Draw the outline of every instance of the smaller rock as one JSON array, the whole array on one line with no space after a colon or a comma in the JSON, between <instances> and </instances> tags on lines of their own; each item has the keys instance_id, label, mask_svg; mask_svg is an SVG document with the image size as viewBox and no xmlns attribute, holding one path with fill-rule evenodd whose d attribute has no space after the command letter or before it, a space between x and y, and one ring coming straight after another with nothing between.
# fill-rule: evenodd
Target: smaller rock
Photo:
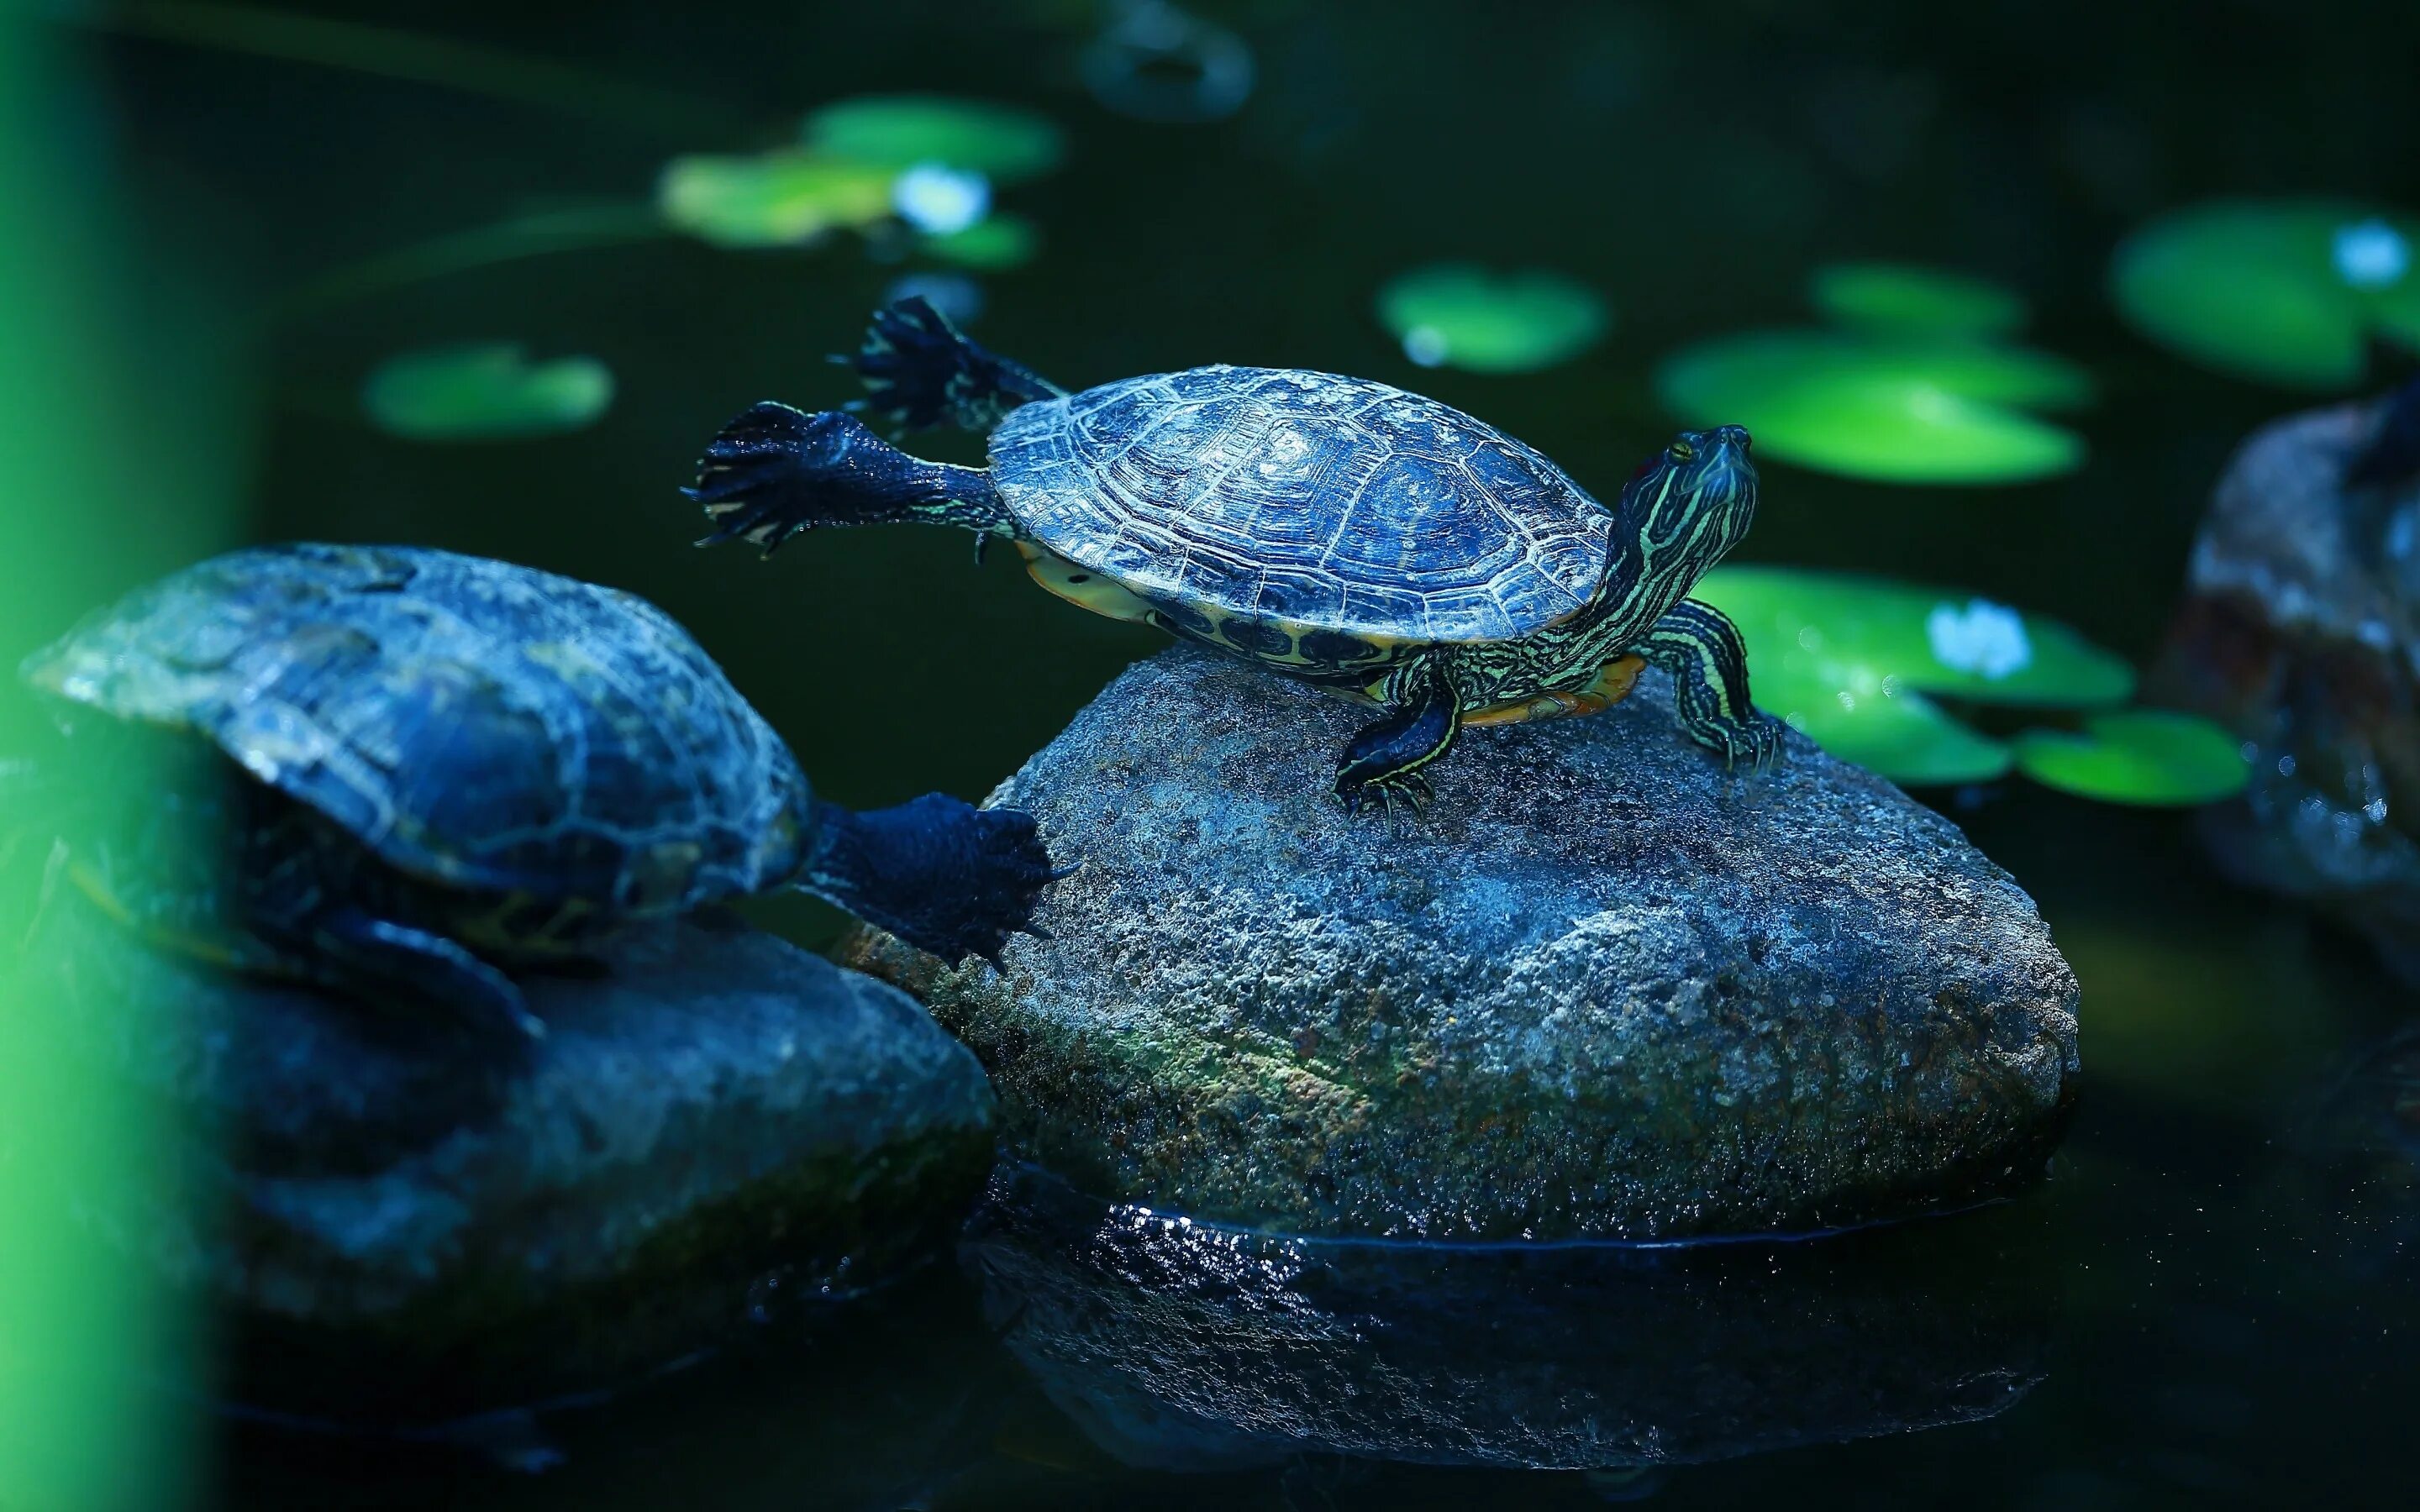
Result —
<instances>
[{"instance_id":1,"label":"smaller rock","mask_svg":"<svg viewBox=\"0 0 2420 1512\"><path fill-rule=\"evenodd\" d=\"M60 889L15 990L51 1006L58 1051L100 1057L181 1117L181 1196L162 1192L134 1211L95 1211L78 1193L79 1217L140 1254L234 1325L237 1398L321 1419L421 1423L617 1384L714 1345L800 1300L834 1295L883 1279L945 1246L991 1165L993 1098L977 1062L902 994L715 913L621 938L597 975L524 979L549 1036L518 1057L493 1041L292 987L221 974L133 946L69 887Z\"/></svg>"},{"instance_id":2,"label":"smaller rock","mask_svg":"<svg viewBox=\"0 0 2420 1512\"><path fill-rule=\"evenodd\" d=\"M2238 881L2300 898L2363 933L2404 979L2420 982L2420 476L2349 485L2348 474L2371 454L2390 409L2382 402L2343 406L2288 418L2255 434L2238 454L2218 485L2195 546L2186 596L2150 682L2155 697L2219 718L2252 748L2253 779L2244 795L2205 811L2202 833L2221 868Z\"/></svg>"}]
</instances>

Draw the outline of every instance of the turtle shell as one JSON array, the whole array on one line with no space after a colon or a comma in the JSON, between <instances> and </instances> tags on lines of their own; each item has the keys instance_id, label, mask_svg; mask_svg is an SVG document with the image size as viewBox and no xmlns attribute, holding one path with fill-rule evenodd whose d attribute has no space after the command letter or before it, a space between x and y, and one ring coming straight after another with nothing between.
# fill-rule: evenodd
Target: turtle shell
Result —
<instances>
[{"instance_id":1,"label":"turtle shell","mask_svg":"<svg viewBox=\"0 0 2420 1512\"><path fill-rule=\"evenodd\" d=\"M22 674L38 689L126 720L189 730L213 742L256 779L319 810L401 871L449 886L583 901L628 913L671 912L778 885L798 870L812 825L810 788L792 753L687 633L655 607L628 594L502 563L427 549L298 545L234 551L135 592L26 660Z\"/></svg>"},{"instance_id":2,"label":"turtle shell","mask_svg":"<svg viewBox=\"0 0 2420 1512\"><path fill-rule=\"evenodd\" d=\"M1534 450L1452 407L1377 382L1308 371L1215 366L1129 379L1014 409L992 436L992 480L1016 522L1048 550L1157 602L1387 640L1480 641L1517 638L1574 614L1592 598L1607 567L1611 513Z\"/></svg>"}]
</instances>

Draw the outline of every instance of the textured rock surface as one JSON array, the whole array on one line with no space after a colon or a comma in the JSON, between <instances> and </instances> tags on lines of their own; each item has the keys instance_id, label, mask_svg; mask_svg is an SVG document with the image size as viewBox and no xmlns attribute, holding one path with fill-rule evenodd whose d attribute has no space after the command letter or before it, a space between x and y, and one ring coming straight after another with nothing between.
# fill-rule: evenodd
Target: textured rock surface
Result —
<instances>
[{"instance_id":1,"label":"textured rock surface","mask_svg":"<svg viewBox=\"0 0 2420 1512\"><path fill-rule=\"evenodd\" d=\"M524 1059L500 1058L498 1045L301 992L209 973L133 947L66 889L49 913L31 962L33 998L54 1004L62 1051L104 1057L184 1119L181 1182L195 1202L84 1215L230 1317L240 1350L237 1396L318 1415L426 1418L611 1384L719 1341L779 1295L861 1284L937 1249L955 1231L991 1163L994 1103L979 1065L900 993L731 921L709 918L628 939L601 977L525 980L551 1035Z\"/></svg>"},{"instance_id":2,"label":"textured rock surface","mask_svg":"<svg viewBox=\"0 0 2420 1512\"><path fill-rule=\"evenodd\" d=\"M1271 1240L1083 1201L1020 1173L1005 1172L961 1251L1005 1344L1096 1443L1128 1464L1170 1471L1241 1470L1318 1451L1419 1463L1590 1470L1683 1463L1986 1418L2011 1405L2045 1371L2055 1273L2010 1261L2009 1226L1962 1220L1814 1243L1714 1245L1686 1250L1464 1248Z\"/></svg>"},{"instance_id":3,"label":"textured rock surface","mask_svg":"<svg viewBox=\"0 0 2420 1512\"><path fill-rule=\"evenodd\" d=\"M2151 684L2159 697L2215 716L2257 749L2246 795L2204 815L2204 834L2222 867L2238 880L2306 900L2367 934L2404 978L2420 982L2420 703L2414 698L2420 663L2420 477L2390 486L2347 487L2345 471L2372 441L2384 404L2348 405L2288 418L2257 432L2239 453L2217 486L2194 550L2186 598Z\"/></svg>"},{"instance_id":4,"label":"textured rock surface","mask_svg":"<svg viewBox=\"0 0 2420 1512\"><path fill-rule=\"evenodd\" d=\"M1031 1154L1097 1195L1290 1232L1497 1239L1723 1233L1845 1224L1998 1193L2036 1175L2063 1119L2076 1068L2076 984L2027 898L1940 817L1795 737L1777 774L1735 781L1680 735L1660 677L1606 716L1470 733L1439 768L1431 813L1349 820L1325 791L1333 754L1363 716L1339 700L1204 652L1176 649L1128 671L996 796L1032 810L1079 872L1057 887L1041 918L1055 938L1013 942L1004 972L948 969L876 936L858 941L859 958L912 988L991 1068L1011 1134Z\"/></svg>"}]
</instances>

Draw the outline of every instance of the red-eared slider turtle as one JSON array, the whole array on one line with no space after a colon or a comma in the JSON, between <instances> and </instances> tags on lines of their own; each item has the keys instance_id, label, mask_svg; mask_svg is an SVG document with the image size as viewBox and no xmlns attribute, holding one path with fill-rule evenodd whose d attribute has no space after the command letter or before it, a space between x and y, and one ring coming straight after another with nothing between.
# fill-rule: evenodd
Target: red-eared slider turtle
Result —
<instances>
[{"instance_id":1,"label":"red-eared slider turtle","mask_svg":"<svg viewBox=\"0 0 2420 1512\"><path fill-rule=\"evenodd\" d=\"M1349 803L1426 795L1419 768L1444 755L1461 727L1593 712L1624 696L1643 661L1671 673L1686 732L1733 764L1768 764L1780 748L1776 725L1750 706L1742 640L1727 619L1684 594L1750 527L1758 493L1747 433L1736 425L1683 433L1640 471L1608 510L1538 453L1466 413L1381 383L1310 371L1214 366L1125 379L1072 394L970 342L921 299L880 311L857 363L875 410L910 427L948 421L991 432L988 471L925 462L890 446L852 416L762 402L739 415L706 449L694 489L722 540L744 538L769 548L810 527L898 521L943 522L1014 540L1045 588L1098 612L1149 624L1384 706L1342 753L1334 790Z\"/></svg>"},{"instance_id":2,"label":"red-eared slider turtle","mask_svg":"<svg viewBox=\"0 0 2420 1512\"><path fill-rule=\"evenodd\" d=\"M95 902L149 940L230 966L301 978L377 999L410 998L539 1032L504 966L580 960L614 926L788 886L817 894L936 954L995 956L1010 932L1024 929L1051 868L1031 817L936 795L861 815L816 798L790 750L687 633L633 594L496 562L418 548L297 545L234 551L135 592L25 660L21 675L57 702L67 748L57 787L98 772L97 793L150 781L143 803L92 802L62 812L54 856Z\"/></svg>"}]
</instances>

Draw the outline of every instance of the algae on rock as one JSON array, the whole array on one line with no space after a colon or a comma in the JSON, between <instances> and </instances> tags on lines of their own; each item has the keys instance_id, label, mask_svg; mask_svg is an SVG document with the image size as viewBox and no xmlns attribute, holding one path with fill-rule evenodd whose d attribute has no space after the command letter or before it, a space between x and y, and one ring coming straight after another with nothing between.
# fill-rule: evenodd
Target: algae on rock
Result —
<instances>
[{"instance_id":1,"label":"algae on rock","mask_svg":"<svg viewBox=\"0 0 2420 1512\"><path fill-rule=\"evenodd\" d=\"M442 1024L204 968L144 949L64 888L23 969L52 974L55 1052L98 1058L170 1111L184 1125L176 1191L84 1219L110 1242L140 1253L227 1319L238 1398L317 1417L382 1424L424 1422L625 1382L746 1332L769 1298L845 1289L881 1279L946 1247L992 1163L994 1102L979 1065L902 994L712 912L618 938L600 976L528 976L522 982L551 1032L523 1055Z\"/></svg>"}]
</instances>

